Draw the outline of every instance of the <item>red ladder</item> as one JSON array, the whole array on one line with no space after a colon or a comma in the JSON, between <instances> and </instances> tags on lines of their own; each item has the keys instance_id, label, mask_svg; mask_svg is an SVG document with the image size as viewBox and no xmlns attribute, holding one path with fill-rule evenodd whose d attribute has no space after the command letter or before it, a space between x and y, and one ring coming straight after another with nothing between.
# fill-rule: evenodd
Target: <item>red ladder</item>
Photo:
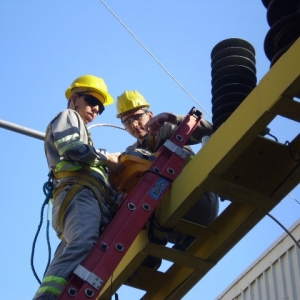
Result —
<instances>
[{"instance_id":1,"label":"red ladder","mask_svg":"<svg viewBox=\"0 0 300 300\"><path fill-rule=\"evenodd\" d=\"M157 157L150 170L145 173L131 194L125 197L122 204L114 218L109 224L100 237L97 243L84 261L76 268L72 277L57 300L71 300L96 299L133 242L154 211L162 197L170 187L172 183L180 173L189 157L189 153L183 148L192 133L199 123L202 115L200 111L193 108L178 127L172 136L160 149Z\"/></svg>"}]
</instances>

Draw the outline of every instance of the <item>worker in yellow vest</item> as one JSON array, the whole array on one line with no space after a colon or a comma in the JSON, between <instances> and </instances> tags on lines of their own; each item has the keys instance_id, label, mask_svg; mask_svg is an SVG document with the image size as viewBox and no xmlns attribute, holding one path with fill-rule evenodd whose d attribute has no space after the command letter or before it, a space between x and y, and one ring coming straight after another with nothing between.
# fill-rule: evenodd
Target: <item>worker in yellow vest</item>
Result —
<instances>
[{"instance_id":1,"label":"worker in yellow vest","mask_svg":"<svg viewBox=\"0 0 300 300\"><path fill-rule=\"evenodd\" d=\"M156 152L174 132L176 127L181 123L185 116L181 116L170 113L161 113L155 116L152 111L149 110L150 106L142 94L135 90L131 91L126 91L118 97L117 104L117 116L125 127L126 131L136 139L135 143L127 148L125 152L130 153L137 149L142 149L150 151L152 153ZM208 226L217 217L219 208L219 202L217 194L206 192L183 218L187 220L201 225ZM213 131L211 123L202 118L199 125L194 131L185 147L194 156L193 150L188 145L201 143L203 138L211 135ZM168 234L168 241L175 244L173 248L183 251L193 242L194 238L177 232Z\"/></svg>"},{"instance_id":2,"label":"worker in yellow vest","mask_svg":"<svg viewBox=\"0 0 300 300\"><path fill-rule=\"evenodd\" d=\"M46 157L53 181L54 189L52 220L53 227L57 234L62 240L33 300L52 300L57 299L73 272L80 264L88 254L97 241L102 229L111 219L112 215L111 211L116 204L116 195L107 181L105 167L113 169L118 166L118 157L120 153L108 153L94 147L86 125L103 113L105 106L110 105L114 102L103 79L92 75L84 75L74 80L70 87L66 90L65 95L68 101L68 108L57 115L50 123L47 128L44 145Z\"/></svg>"}]
</instances>

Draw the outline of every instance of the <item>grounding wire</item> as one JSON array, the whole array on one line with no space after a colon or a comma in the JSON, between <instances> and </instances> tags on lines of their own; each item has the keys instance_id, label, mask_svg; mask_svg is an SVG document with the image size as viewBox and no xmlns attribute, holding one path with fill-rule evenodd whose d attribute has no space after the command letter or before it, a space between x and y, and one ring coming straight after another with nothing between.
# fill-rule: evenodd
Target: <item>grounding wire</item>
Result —
<instances>
[{"instance_id":1,"label":"grounding wire","mask_svg":"<svg viewBox=\"0 0 300 300\"><path fill-rule=\"evenodd\" d=\"M175 77L169 72L166 68L150 51L136 36L122 21L108 6L103 0L99 0L120 23L132 36L144 49L163 69L180 87L198 106L206 112L209 117L211 117L210 113L206 111L206 109L191 95Z\"/></svg>"}]
</instances>

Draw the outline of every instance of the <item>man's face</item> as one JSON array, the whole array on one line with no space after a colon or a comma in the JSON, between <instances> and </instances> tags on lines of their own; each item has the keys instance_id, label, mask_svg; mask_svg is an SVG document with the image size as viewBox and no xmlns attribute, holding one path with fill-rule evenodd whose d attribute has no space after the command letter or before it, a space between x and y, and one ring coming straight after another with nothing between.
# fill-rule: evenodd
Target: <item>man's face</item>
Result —
<instances>
[{"instance_id":1,"label":"man's face","mask_svg":"<svg viewBox=\"0 0 300 300\"><path fill-rule=\"evenodd\" d=\"M75 95L77 94L72 95L72 98L75 110L77 111L83 120L85 124L87 124L91 122L96 118L98 114L101 114L104 109L104 106L94 97L83 93Z\"/></svg>"},{"instance_id":2,"label":"man's face","mask_svg":"<svg viewBox=\"0 0 300 300\"><path fill-rule=\"evenodd\" d=\"M132 111L125 115L121 117L121 120L127 131L134 137L139 140L142 140L148 132L145 126L145 125L153 115L151 111L146 111L142 109L139 109Z\"/></svg>"}]
</instances>

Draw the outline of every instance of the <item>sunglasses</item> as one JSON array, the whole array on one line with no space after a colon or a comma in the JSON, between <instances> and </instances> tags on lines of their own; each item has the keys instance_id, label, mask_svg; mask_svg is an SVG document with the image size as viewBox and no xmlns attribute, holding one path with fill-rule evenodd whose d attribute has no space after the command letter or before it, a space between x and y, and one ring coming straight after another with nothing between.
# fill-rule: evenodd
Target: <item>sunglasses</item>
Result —
<instances>
[{"instance_id":1,"label":"sunglasses","mask_svg":"<svg viewBox=\"0 0 300 300\"><path fill-rule=\"evenodd\" d=\"M126 126L128 126L134 121L139 121L146 112L144 112L142 113L133 115L133 116L126 118L128 119L122 120L121 119L122 124Z\"/></svg>"},{"instance_id":2,"label":"sunglasses","mask_svg":"<svg viewBox=\"0 0 300 300\"><path fill-rule=\"evenodd\" d=\"M80 93L76 94L80 97L83 96L86 103L91 106L93 107L97 105L98 105L99 108L98 115L101 115L105 109L104 105L96 98L94 96L83 94L85 93L79 94Z\"/></svg>"}]
</instances>

